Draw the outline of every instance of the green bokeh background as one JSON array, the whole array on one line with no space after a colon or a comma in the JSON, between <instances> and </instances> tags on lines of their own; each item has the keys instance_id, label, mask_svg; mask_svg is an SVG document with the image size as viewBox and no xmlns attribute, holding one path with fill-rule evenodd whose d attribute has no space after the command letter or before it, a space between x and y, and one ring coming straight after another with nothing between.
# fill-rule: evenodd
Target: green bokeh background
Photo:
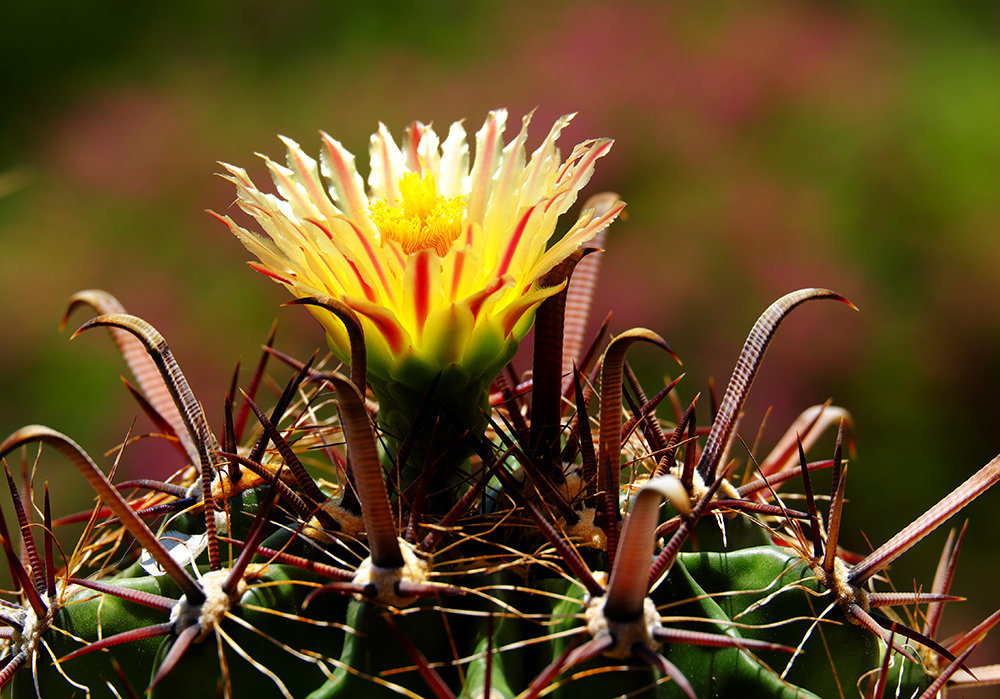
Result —
<instances>
[{"instance_id":1,"label":"green bokeh background","mask_svg":"<svg viewBox=\"0 0 1000 699\"><path fill-rule=\"evenodd\" d=\"M662 334L685 361L684 398L704 389L711 375L722 388L750 324L774 298L796 287L825 285L850 297L863 312L822 304L796 311L777 336L750 400L743 432L751 442L766 407L774 406L763 443L773 443L801 409L830 397L854 413L859 451L848 488L847 545L865 551L861 528L876 546L1000 451L996 397L1000 389L1000 13L993 2L715 2L310 2L36 2L11 0L0 5L3 102L0 124L0 433L37 421L65 431L97 455L121 440L136 410L116 378L122 365L98 331L70 343L55 330L67 296L81 288L102 287L161 329L213 419L221 423L221 402L237 357L252 363L274 316L280 317L279 347L307 356L322 338L301 309L279 309L285 293L242 264L248 254L204 209L232 212L233 188L215 176L217 159L247 166L260 184L267 179L254 151L281 158L280 132L317 151L321 127L366 161L367 137L381 119L397 134L414 118L445 126L462 117L473 132L489 108L507 106L514 126L522 113L536 108L534 144L558 114L579 111L563 145L599 135L617 138L613 153L601 162L590 190L615 189L629 202L628 219L612 228L596 318L614 308L613 331L641 324ZM954 590L976 599L948 613L952 630L967 628L993 609L991 582L1000 575L998 491L966 511L973 522ZM943 531L902 558L891 573L898 588L929 583ZM54 458L45 461L59 513L82 507L83 482ZM122 472L164 475L175 467L164 450L142 444L124 454ZM671 368L647 348L633 357L650 385ZM980 662L1000 657L989 641Z\"/></svg>"}]
</instances>

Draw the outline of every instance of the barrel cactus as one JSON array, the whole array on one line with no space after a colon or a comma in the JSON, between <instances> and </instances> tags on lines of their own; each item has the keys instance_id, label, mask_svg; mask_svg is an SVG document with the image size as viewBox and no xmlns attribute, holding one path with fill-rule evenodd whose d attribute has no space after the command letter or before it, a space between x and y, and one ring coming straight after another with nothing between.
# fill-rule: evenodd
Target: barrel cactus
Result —
<instances>
[{"instance_id":1,"label":"barrel cactus","mask_svg":"<svg viewBox=\"0 0 1000 699\"><path fill-rule=\"evenodd\" d=\"M612 141L584 141L564 161L555 143L570 117L561 118L530 157L525 151L529 117L513 139L504 143L505 111L490 113L471 147L459 122L442 142L432 128L415 122L398 146L384 126L373 135L367 189L348 150L324 133L318 162L287 138L287 165L265 159L278 193L263 193L240 167L224 166L242 207L262 233L219 216L258 259L250 265L285 286L322 324L332 354L302 361L275 350L273 333L246 384L233 377L218 438L163 336L105 291L81 291L71 299L66 316L84 307L94 314L75 334L101 326L109 331L136 380L131 390L162 436L177 448L179 471L166 481L115 481L84 448L54 428L21 427L1 444L16 524L0 521L0 539L16 589L0 602L1 685L10 697L512 697L563 696L614 697L934 697L949 686L986 684L996 673L965 662L996 616L957 639L936 639L962 537L951 535L936 572L909 592L895 592L881 574L891 562L1000 479L1000 456L867 556L838 547L847 479L850 415L830 403L807 409L767 455L750 459L735 436L738 418L768 343L788 313L812 301L851 302L826 289L799 289L773 302L753 325L722 398L699 425L695 400L684 406L676 379L648 398L625 358L636 342L658 347L672 366L677 358L663 338L646 328L585 337L603 231L625 206L615 195L594 195L566 233L553 234ZM36 442L68 459L99 496L78 542L66 546L27 446ZM531 372L520 377L507 363L534 324ZM820 458L807 456L823 432L837 433L835 451ZM284 390L267 391L284 374Z\"/></svg>"}]
</instances>

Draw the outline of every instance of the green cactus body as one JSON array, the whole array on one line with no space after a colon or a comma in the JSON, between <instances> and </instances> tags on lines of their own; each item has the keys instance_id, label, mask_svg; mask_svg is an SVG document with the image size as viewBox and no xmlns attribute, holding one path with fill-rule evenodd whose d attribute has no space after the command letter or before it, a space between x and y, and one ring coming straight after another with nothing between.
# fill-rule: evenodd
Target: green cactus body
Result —
<instances>
[{"instance_id":1,"label":"green cactus body","mask_svg":"<svg viewBox=\"0 0 1000 699\"><path fill-rule=\"evenodd\" d=\"M67 683L66 678L52 665L51 656L59 658L77 649L80 645L76 638L94 639L165 621L162 613L137 604L82 588L68 588L62 594L64 605L53 613L52 628L43 637L52 655L45 651L37 665L38 695L45 697L69 696L82 690ZM149 680L149 672L162 639L152 638L123 645L115 655L104 654L67 661L62 667L63 672L75 682L92 690L95 696L113 696L105 686L108 681L120 691L123 684L117 673L122 672L126 681L133 687L143 687ZM115 578L114 584L157 594L176 594L176 590L169 578ZM20 672L14 677L11 696L36 696L32 672Z\"/></svg>"}]
</instances>

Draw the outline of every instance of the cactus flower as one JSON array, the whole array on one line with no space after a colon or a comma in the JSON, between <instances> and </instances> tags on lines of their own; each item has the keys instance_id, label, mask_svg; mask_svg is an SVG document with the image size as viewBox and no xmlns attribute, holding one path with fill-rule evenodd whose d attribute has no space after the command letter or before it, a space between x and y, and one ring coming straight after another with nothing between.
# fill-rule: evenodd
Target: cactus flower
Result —
<instances>
[{"instance_id":1,"label":"cactus flower","mask_svg":"<svg viewBox=\"0 0 1000 699\"><path fill-rule=\"evenodd\" d=\"M562 287L540 287L540 279L620 214L622 201L601 216L587 210L569 230L551 241L559 216L568 210L593 173L595 161L610 150L611 139L583 141L563 162L555 142L573 116L559 118L529 160L524 153L530 114L513 140L504 144L506 110L491 111L476 136L474 161L470 164L470 148L462 122L453 123L442 143L432 127L415 121L398 146L383 124L372 137L367 191L350 152L324 132L319 163L288 138L286 167L264 157L279 194L262 193L242 169L224 164L227 179L236 184L239 207L256 219L265 235L242 228L226 216L219 216L258 259L249 265L285 286L296 297L329 296L351 307L361 319L365 338L369 380L385 409L399 405L399 393L419 396L437 379L436 395L460 413L482 412L490 383L511 357L532 323L535 307ZM349 342L342 321L323 307L309 307L326 331L330 346L341 359L350 359Z\"/></svg>"}]
</instances>

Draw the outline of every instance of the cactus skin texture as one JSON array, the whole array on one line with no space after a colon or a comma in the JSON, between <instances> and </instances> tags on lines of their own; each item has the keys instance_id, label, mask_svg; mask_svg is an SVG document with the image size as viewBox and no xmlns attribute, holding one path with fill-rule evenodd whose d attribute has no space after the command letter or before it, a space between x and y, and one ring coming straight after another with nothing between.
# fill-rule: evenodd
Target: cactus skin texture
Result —
<instances>
[{"instance_id":1,"label":"cactus skin texture","mask_svg":"<svg viewBox=\"0 0 1000 699\"><path fill-rule=\"evenodd\" d=\"M775 697L937 697L942 684L972 685L990 678L990 669L959 670L995 618L954 642L934 640L961 538L950 539L930 593L892 594L877 573L1000 478L996 459L867 558L843 553L836 548L848 466L841 452L850 425L845 410L827 405L809 409L756 468L738 475L734 426L764 351L782 319L803 302L845 299L827 290L805 289L777 300L755 324L703 442L696 425L694 403L668 421L655 415L674 383L648 400L627 366L625 349L639 341L670 350L656 334L640 329L613 337L599 362L583 351L578 372L562 376L562 292L540 307L532 385L516 386L505 374L495 383L486 433L471 432L429 390L410 421L421 434L383 435L361 371L348 378L320 364L298 362L269 347L241 395L231 390L218 441L162 336L104 292L80 292L69 307L90 306L99 314L81 328L108 327L141 386L133 392L185 463L166 484L142 481L112 484L82 448L53 429L31 426L16 431L0 447L15 474L9 481L19 532L4 522L0 535L17 590L0 604L4 693L11 697L374 697ZM46 485L43 507L37 508L32 464L23 446L36 442L61 452L94 487L100 499L81 538L58 566ZM823 431L840 425L832 458L809 462L805 454ZM289 372L295 374L280 394L264 399L262 376ZM830 501L817 505L812 482L831 480ZM924 617L881 612L882 607L917 604ZM456 421L440 431L423 414ZM783 500L777 493L795 486L805 497ZM464 434L458 444L435 441L437 434ZM926 618L921 628L909 628L903 618Z\"/></svg>"}]
</instances>

